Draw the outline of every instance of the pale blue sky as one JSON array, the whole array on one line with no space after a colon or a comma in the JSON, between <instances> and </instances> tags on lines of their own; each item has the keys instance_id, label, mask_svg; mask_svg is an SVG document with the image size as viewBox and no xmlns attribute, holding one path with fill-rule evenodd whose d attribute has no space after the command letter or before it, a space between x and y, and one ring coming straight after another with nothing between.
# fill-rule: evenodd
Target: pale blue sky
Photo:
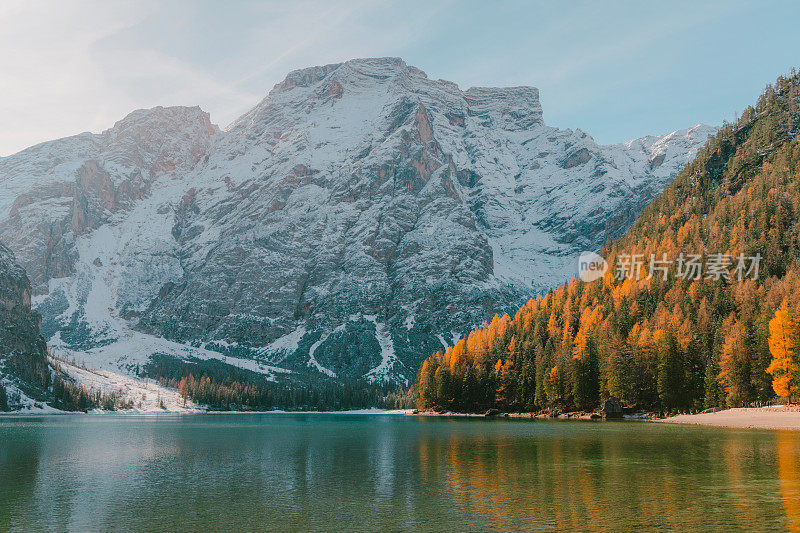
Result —
<instances>
[{"instance_id":1,"label":"pale blue sky","mask_svg":"<svg viewBox=\"0 0 800 533\"><path fill-rule=\"evenodd\" d=\"M602 143L618 142L651 133L663 133L702 122L713 124L732 118L755 99L766 84L800 64L800 2L695 1L691 2L603 1L513 2L448 1L436 2L194 2L31 2L19 0L0 3L0 122L0 155L7 155L37 142L80 132L104 130L133 109L161 105L201 105L222 128L258 102L291 69L361 57L398 56L434 77L451 80L462 86L534 85L540 89L545 121L554 126L584 129Z\"/></svg>"}]
</instances>

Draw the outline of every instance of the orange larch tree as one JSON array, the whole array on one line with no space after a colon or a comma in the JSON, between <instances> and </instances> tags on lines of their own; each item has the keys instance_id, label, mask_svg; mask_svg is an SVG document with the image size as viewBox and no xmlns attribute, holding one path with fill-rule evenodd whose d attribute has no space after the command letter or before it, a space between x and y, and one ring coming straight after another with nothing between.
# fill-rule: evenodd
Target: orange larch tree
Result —
<instances>
[{"instance_id":1,"label":"orange larch tree","mask_svg":"<svg viewBox=\"0 0 800 533\"><path fill-rule=\"evenodd\" d=\"M788 308L785 298L776 312L774 318L769 323L770 335L768 341L769 349L773 358L766 371L773 376L772 386L776 394L791 400L797 388L794 378L797 372L796 360L797 356L797 326Z\"/></svg>"}]
</instances>

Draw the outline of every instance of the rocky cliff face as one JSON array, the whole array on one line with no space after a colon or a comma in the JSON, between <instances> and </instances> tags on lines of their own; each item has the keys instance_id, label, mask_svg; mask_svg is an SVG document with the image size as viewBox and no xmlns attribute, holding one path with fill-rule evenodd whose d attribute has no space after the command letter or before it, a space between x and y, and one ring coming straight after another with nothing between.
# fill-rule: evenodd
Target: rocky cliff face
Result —
<instances>
[{"instance_id":1,"label":"rocky cliff face","mask_svg":"<svg viewBox=\"0 0 800 533\"><path fill-rule=\"evenodd\" d=\"M154 353L225 358L266 371L401 381L415 373L419 361L473 325L572 275L576 256L626 229L639 209L659 193L714 129L705 126L603 147L582 131L561 130L545 125L536 88L459 88L454 83L432 79L396 58L357 60L292 72L263 101L221 133L197 107L136 111L100 135L85 134L40 145L0 160L0 232L32 277L46 333L55 349L76 352L95 366L129 370Z\"/></svg>"},{"instance_id":2,"label":"rocky cliff face","mask_svg":"<svg viewBox=\"0 0 800 533\"><path fill-rule=\"evenodd\" d=\"M31 310L31 287L25 272L16 262L12 252L0 242L0 387L17 393L12 396L12 404L19 403L23 390L29 396L43 395L50 382L50 374L45 356L46 352L45 340L40 332L40 316ZM4 403L8 402L7 395L0 393L4 398ZM7 407L1 404L0 408Z\"/></svg>"},{"instance_id":3,"label":"rocky cliff face","mask_svg":"<svg viewBox=\"0 0 800 533\"><path fill-rule=\"evenodd\" d=\"M99 135L86 134L41 144L9 157L0 159L0 237L16 254L29 275L36 293L46 293L49 280L67 277L75 273L78 254L76 239L109 222L116 213L130 209L139 201L150 195L153 184L166 175L186 175L207 152L211 136L217 132L206 114L198 108L157 108L133 112L109 130Z\"/></svg>"}]
</instances>

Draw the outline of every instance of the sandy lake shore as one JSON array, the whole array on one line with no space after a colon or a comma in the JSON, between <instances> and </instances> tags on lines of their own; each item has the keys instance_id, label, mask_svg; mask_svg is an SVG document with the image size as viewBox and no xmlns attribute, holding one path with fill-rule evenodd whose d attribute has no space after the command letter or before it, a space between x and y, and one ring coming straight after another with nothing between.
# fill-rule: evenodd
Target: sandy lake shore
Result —
<instances>
[{"instance_id":1,"label":"sandy lake shore","mask_svg":"<svg viewBox=\"0 0 800 533\"><path fill-rule=\"evenodd\" d=\"M633 415L626 415L625 419L666 423L687 424L717 427L800 431L800 407L771 406L758 408L736 408L707 413L678 415L659 419L655 413L641 413ZM541 413L536 414L528 413L495 413L496 417L551 419L568 419L577 420L600 419L596 414L593 418L590 413L565 413L556 417ZM436 416L485 417L483 413L425 412L407 412L416 416Z\"/></svg>"},{"instance_id":2,"label":"sandy lake shore","mask_svg":"<svg viewBox=\"0 0 800 533\"><path fill-rule=\"evenodd\" d=\"M750 408L736 408L707 413L675 416L657 420L659 422L700 425L733 428L744 428L800 431L800 408L776 406L772 407Z\"/></svg>"}]
</instances>

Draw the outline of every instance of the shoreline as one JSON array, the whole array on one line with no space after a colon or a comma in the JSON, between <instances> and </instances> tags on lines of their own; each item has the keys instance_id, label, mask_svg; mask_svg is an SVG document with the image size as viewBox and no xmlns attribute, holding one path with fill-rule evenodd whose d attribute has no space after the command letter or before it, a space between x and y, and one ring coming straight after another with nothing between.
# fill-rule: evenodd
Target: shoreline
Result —
<instances>
[{"instance_id":1,"label":"shoreline","mask_svg":"<svg viewBox=\"0 0 800 533\"><path fill-rule=\"evenodd\" d=\"M72 416L106 416L129 417L185 416L204 415L257 415L272 414L276 415L295 414L319 414L342 415L412 415L412 409L381 409L377 408L331 411L308 411L298 410L294 411L281 409L258 411L254 410L240 411L209 410L197 408L178 410L120 410L108 411L100 409L96 409L85 412L81 411L63 411L51 408L53 410L26 410L0 411L0 418L27 417Z\"/></svg>"},{"instance_id":2,"label":"shoreline","mask_svg":"<svg viewBox=\"0 0 800 533\"><path fill-rule=\"evenodd\" d=\"M294 415L299 414L322 415L386 415L428 417L458 417L462 418L515 419L554 421L585 421L600 422L605 421L598 413L580 412L564 413L554 416L550 413L519 412L472 413L421 411L410 409L383 410L374 408L340 411L293 411L281 410L259 411L213 411L196 409L179 411L106 411L97 410L86 412L46 411L26 410L6 412L0 412L0 419L29 418L72 415L85 416L147 418L207 415ZM800 406L770 406L766 407L737 408L694 414L683 414L659 419L655 413L642 412L625 415L620 419L611 419L611 421L653 422L655 423L689 425L734 429L748 429L800 431Z\"/></svg>"},{"instance_id":3,"label":"shoreline","mask_svg":"<svg viewBox=\"0 0 800 533\"><path fill-rule=\"evenodd\" d=\"M779 406L771 406L767 407L734 408L707 413L676 415L672 417L654 420L655 422L675 424L696 425L711 427L719 427L735 429L755 429L800 431L800 409L796 406L791 407Z\"/></svg>"},{"instance_id":4,"label":"shoreline","mask_svg":"<svg viewBox=\"0 0 800 533\"><path fill-rule=\"evenodd\" d=\"M444 412L430 411L421 411L413 410L407 414L410 416L445 417L491 418L518 418L544 420L583 420L602 421L602 416L597 413L583 412L574 412L562 413L556 416L545 412L498 412L493 414L456 412L448 411ZM628 419L640 419L644 417L639 414L634 415L629 415Z\"/></svg>"},{"instance_id":5,"label":"shoreline","mask_svg":"<svg viewBox=\"0 0 800 533\"><path fill-rule=\"evenodd\" d=\"M767 407L734 408L695 414L684 414L661 418L656 413L642 412L625 415L620 419L611 419L611 421L633 421L676 424L735 429L750 429L800 431L800 406L769 406ZM482 413L467 413L424 411L410 414L413 416L444 417L507 418L518 418L542 420L563 420L604 421L602 417L594 413L577 412L573 413L565 413L555 416L549 414L521 412L509 413L495 413L488 416Z\"/></svg>"}]
</instances>

